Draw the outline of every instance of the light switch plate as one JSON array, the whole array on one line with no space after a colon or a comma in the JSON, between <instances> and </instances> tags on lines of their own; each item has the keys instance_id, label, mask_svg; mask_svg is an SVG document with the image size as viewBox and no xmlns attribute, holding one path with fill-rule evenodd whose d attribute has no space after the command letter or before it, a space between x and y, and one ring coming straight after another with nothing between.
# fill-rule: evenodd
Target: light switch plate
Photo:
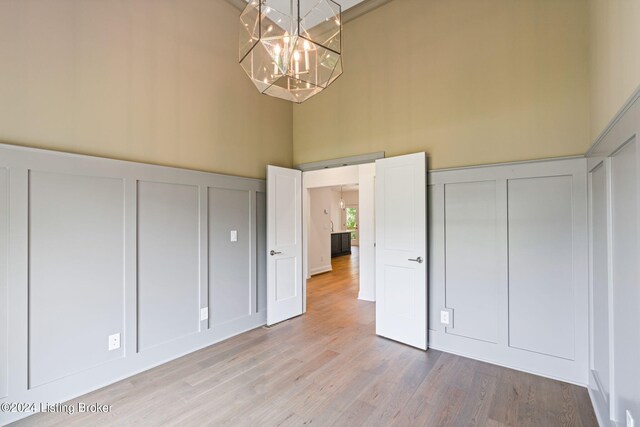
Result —
<instances>
[{"instance_id":1,"label":"light switch plate","mask_svg":"<svg viewBox=\"0 0 640 427\"><path fill-rule=\"evenodd\" d=\"M626 427L635 427L635 423L633 418L629 410L626 410Z\"/></svg>"},{"instance_id":2,"label":"light switch plate","mask_svg":"<svg viewBox=\"0 0 640 427\"><path fill-rule=\"evenodd\" d=\"M115 333L117 334L110 335L108 338L108 350L111 351L115 350L119 348L120 348L120 333Z\"/></svg>"},{"instance_id":3,"label":"light switch plate","mask_svg":"<svg viewBox=\"0 0 640 427\"><path fill-rule=\"evenodd\" d=\"M237 242L238 240L238 234L237 230L231 230L230 233L230 241L233 242Z\"/></svg>"},{"instance_id":4,"label":"light switch plate","mask_svg":"<svg viewBox=\"0 0 640 427\"><path fill-rule=\"evenodd\" d=\"M208 318L208 307L203 307L205 308L201 308L200 315L200 319L201 321L209 319Z\"/></svg>"},{"instance_id":5,"label":"light switch plate","mask_svg":"<svg viewBox=\"0 0 640 427\"><path fill-rule=\"evenodd\" d=\"M445 326L451 328L453 327L453 309L447 308L441 310L440 315L440 323Z\"/></svg>"}]
</instances>

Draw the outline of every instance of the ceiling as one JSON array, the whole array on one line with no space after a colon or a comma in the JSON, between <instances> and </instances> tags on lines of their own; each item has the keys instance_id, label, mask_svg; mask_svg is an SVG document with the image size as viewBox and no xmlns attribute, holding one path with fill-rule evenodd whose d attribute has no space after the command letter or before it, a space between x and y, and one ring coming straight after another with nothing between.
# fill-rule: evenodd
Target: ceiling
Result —
<instances>
[{"instance_id":1,"label":"ceiling","mask_svg":"<svg viewBox=\"0 0 640 427\"><path fill-rule=\"evenodd\" d=\"M342 6L342 22L345 23L358 17L393 0L337 0L336 2ZM240 10L244 9L249 0L226 0ZM291 0L269 0L272 1L283 1L287 3Z\"/></svg>"},{"instance_id":2,"label":"ceiling","mask_svg":"<svg viewBox=\"0 0 640 427\"><path fill-rule=\"evenodd\" d=\"M341 6L343 12L349 9L358 4L365 2L367 0L333 0ZM277 5L281 2L284 6L279 9L281 10L287 10L286 6L289 4L289 0L269 0L269 4ZM246 4L251 0L245 0Z\"/></svg>"}]
</instances>

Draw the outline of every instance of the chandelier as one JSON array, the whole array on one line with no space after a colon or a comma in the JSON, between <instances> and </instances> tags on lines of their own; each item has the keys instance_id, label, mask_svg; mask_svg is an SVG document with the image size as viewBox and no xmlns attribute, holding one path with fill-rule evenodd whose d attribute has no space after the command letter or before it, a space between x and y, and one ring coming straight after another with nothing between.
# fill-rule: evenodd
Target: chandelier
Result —
<instances>
[{"instance_id":1,"label":"chandelier","mask_svg":"<svg viewBox=\"0 0 640 427\"><path fill-rule=\"evenodd\" d=\"M261 93L298 103L303 102L326 88L342 74L341 43L341 5L331 0L250 0L240 17L239 63Z\"/></svg>"}]
</instances>

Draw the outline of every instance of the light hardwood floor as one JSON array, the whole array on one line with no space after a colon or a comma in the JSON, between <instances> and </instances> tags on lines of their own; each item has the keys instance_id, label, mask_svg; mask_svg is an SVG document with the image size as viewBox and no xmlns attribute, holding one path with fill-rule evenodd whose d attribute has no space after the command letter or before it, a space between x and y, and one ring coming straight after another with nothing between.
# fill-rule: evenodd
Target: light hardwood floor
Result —
<instances>
[{"instance_id":1,"label":"light hardwood floor","mask_svg":"<svg viewBox=\"0 0 640 427\"><path fill-rule=\"evenodd\" d=\"M358 282L357 256L334 258L334 271L314 277L308 284L308 314L268 329L259 328L176 360L79 398L73 402L96 402L113 405L112 413L100 415L76 415L40 414L21 421L19 425L65 426L112 425L191 426L211 425L246 426L306 425L383 426L597 426L586 389L572 385L433 350L423 352L374 335L374 304L357 300Z\"/></svg>"}]
</instances>

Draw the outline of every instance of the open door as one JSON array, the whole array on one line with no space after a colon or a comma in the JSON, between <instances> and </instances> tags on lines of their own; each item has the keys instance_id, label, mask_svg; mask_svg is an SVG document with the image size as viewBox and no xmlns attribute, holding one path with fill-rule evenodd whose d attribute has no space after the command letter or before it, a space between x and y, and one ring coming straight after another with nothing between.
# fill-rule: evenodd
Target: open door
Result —
<instances>
[{"instance_id":1,"label":"open door","mask_svg":"<svg viewBox=\"0 0 640 427\"><path fill-rule=\"evenodd\" d=\"M427 258L426 153L419 153L408 155L376 160L375 200L376 212L376 334L425 350L427 349Z\"/></svg>"},{"instance_id":2,"label":"open door","mask_svg":"<svg viewBox=\"0 0 640 427\"><path fill-rule=\"evenodd\" d=\"M269 326L302 314L303 310L302 231L302 171L272 166L267 166L267 322Z\"/></svg>"}]
</instances>

